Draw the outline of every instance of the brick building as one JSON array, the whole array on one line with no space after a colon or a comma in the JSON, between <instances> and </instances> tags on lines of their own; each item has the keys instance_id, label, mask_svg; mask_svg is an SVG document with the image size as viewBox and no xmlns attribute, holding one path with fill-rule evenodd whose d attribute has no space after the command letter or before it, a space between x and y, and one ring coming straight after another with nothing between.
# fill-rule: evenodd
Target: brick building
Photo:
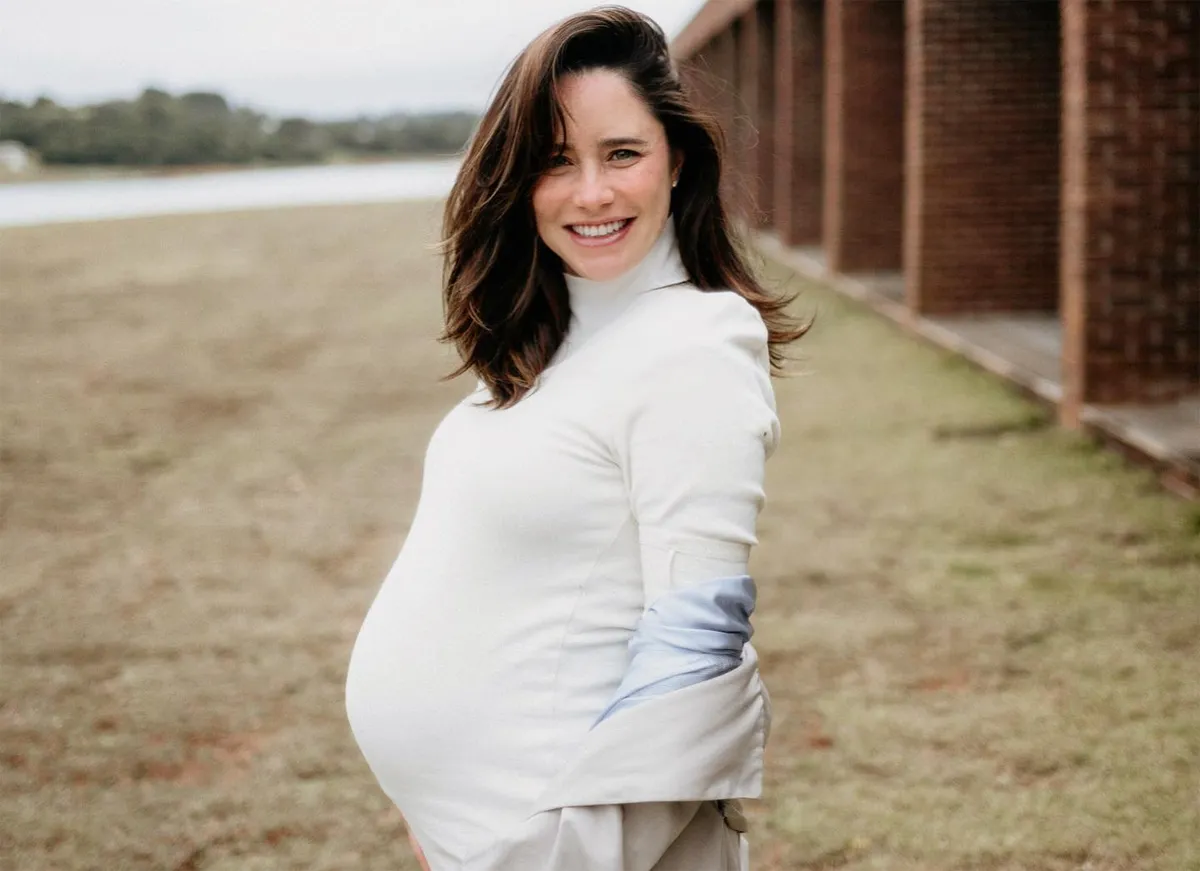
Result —
<instances>
[{"instance_id":1,"label":"brick building","mask_svg":"<svg viewBox=\"0 0 1200 871\"><path fill-rule=\"evenodd\" d=\"M1200 485L1200 0L709 0L673 41L683 75L722 120L733 141L730 191L764 247L784 260L849 292L919 333L1011 379L1056 406L1061 423L1106 435L1156 464L1169 484L1194 495Z\"/></svg>"}]
</instances>

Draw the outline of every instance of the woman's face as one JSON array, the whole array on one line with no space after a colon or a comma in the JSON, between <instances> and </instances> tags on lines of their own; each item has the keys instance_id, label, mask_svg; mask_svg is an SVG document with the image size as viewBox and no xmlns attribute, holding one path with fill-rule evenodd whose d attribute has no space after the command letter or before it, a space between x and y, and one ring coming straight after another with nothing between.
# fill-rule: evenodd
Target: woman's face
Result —
<instances>
[{"instance_id":1,"label":"woman's face","mask_svg":"<svg viewBox=\"0 0 1200 871\"><path fill-rule=\"evenodd\" d=\"M549 168L535 185L532 197L538 232L543 242L561 258L567 272L599 282L617 277L637 264L650 250L664 226L669 212L672 177L671 151L663 128L623 76L606 69L567 76L559 86L566 126L564 151L552 157Z\"/></svg>"}]
</instances>

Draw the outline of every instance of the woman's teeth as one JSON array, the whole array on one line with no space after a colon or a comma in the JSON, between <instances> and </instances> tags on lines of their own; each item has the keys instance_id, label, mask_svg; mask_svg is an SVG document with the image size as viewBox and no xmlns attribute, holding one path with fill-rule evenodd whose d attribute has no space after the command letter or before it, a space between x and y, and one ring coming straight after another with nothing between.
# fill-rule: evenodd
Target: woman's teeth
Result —
<instances>
[{"instance_id":1,"label":"woman's teeth","mask_svg":"<svg viewBox=\"0 0 1200 871\"><path fill-rule=\"evenodd\" d=\"M624 228L629 221L626 219L598 225L573 225L571 228L573 232L586 237L601 237L613 234Z\"/></svg>"}]
</instances>

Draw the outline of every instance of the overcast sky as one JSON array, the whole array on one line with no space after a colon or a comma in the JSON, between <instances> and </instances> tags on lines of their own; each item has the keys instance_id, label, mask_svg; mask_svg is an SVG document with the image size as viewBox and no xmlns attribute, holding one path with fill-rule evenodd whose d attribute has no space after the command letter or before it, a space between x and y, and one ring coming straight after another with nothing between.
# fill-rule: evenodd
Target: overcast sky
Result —
<instances>
[{"instance_id":1,"label":"overcast sky","mask_svg":"<svg viewBox=\"0 0 1200 871\"><path fill-rule=\"evenodd\" d=\"M107 98L130 98L150 84L175 92L197 89L218 90L233 102L275 113L330 117L404 109L482 107L508 62L530 38L560 17L600 4L578 0L102 0L17 0L6 5L0 30L0 96L28 100L42 94L73 104ZM624 4L650 15L673 37L702 4L704 0L626 0Z\"/></svg>"}]
</instances>

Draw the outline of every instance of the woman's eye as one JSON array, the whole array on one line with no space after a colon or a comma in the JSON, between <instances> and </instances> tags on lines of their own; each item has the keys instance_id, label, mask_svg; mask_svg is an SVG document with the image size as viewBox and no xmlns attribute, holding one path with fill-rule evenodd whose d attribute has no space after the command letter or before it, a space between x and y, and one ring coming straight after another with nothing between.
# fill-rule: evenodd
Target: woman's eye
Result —
<instances>
[{"instance_id":1,"label":"woman's eye","mask_svg":"<svg viewBox=\"0 0 1200 871\"><path fill-rule=\"evenodd\" d=\"M621 161L634 159L640 156L637 152L629 149L618 149L612 153L612 158Z\"/></svg>"},{"instance_id":2,"label":"woman's eye","mask_svg":"<svg viewBox=\"0 0 1200 871\"><path fill-rule=\"evenodd\" d=\"M548 162L548 167L552 169L559 168L568 165L569 161L567 157L562 154L558 154L551 157Z\"/></svg>"}]
</instances>

